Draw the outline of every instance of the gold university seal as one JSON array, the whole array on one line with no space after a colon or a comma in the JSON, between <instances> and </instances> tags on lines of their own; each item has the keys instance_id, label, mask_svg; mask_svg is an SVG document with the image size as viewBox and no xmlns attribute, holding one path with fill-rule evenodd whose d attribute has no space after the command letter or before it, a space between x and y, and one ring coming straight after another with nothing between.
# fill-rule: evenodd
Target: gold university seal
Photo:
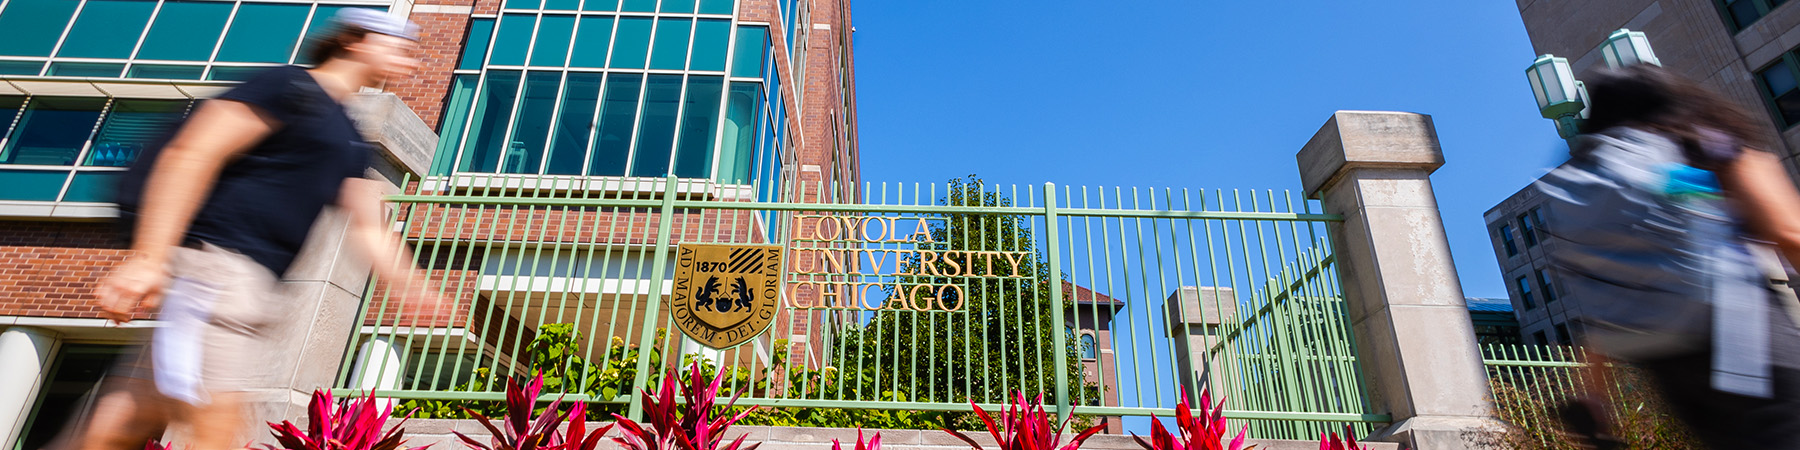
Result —
<instances>
[{"instance_id":1,"label":"gold university seal","mask_svg":"<svg viewBox=\"0 0 1800 450\"><path fill-rule=\"evenodd\" d=\"M683 244L679 248L671 305L671 313L677 326L686 336L709 347L723 349L737 346L765 332L773 321L780 295L780 272L782 268L782 247L765 245Z\"/></svg>"}]
</instances>

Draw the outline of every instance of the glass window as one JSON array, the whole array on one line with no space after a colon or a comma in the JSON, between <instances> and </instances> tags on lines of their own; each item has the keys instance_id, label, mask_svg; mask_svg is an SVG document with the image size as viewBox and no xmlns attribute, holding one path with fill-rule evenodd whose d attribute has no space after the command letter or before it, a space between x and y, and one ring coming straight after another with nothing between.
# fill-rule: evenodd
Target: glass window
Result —
<instances>
[{"instance_id":1,"label":"glass window","mask_svg":"<svg viewBox=\"0 0 1800 450\"><path fill-rule=\"evenodd\" d=\"M160 65L133 64L127 74L127 78L170 79L201 80L204 70L204 66Z\"/></svg>"},{"instance_id":2,"label":"glass window","mask_svg":"<svg viewBox=\"0 0 1800 450\"><path fill-rule=\"evenodd\" d=\"M86 417L100 388L100 382L104 375L114 368L115 359L126 351L126 347L115 345L65 344L56 353L56 359L36 401L38 405L31 415L32 419L19 448L28 449L45 448L76 419Z\"/></svg>"},{"instance_id":3,"label":"glass window","mask_svg":"<svg viewBox=\"0 0 1800 450\"><path fill-rule=\"evenodd\" d=\"M650 35L653 25L653 20L649 18L635 17L620 17L612 52L610 67L617 68L643 68L648 54Z\"/></svg>"},{"instance_id":4,"label":"glass window","mask_svg":"<svg viewBox=\"0 0 1800 450\"><path fill-rule=\"evenodd\" d=\"M51 76L86 77L96 77L115 78L120 76L124 69L124 64L102 63L79 63L59 62L51 64L47 74Z\"/></svg>"},{"instance_id":5,"label":"glass window","mask_svg":"<svg viewBox=\"0 0 1800 450\"><path fill-rule=\"evenodd\" d=\"M47 201L55 201L69 175L68 170L12 170L0 169L0 185L6 186L6 189L0 189L0 200Z\"/></svg>"},{"instance_id":6,"label":"glass window","mask_svg":"<svg viewBox=\"0 0 1800 450\"><path fill-rule=\"evenodd\" d=\"M14 0L8 2L0 13L0 30L5 30L5 38L0 40L0 55L27 56L49 56L70 21L79 2L70 0Z\"/></svg>"},{"instance_id":7,"label":"glass window","mask_svg":"<svg viewBox=\"0 0 1800 450\"><path fill-rule=\"evenodd\" d=\"M578 10L582 0L545 0L545 4L542 9L551 10Z\"/></svg>"},{"instance_id":8,"label":"glass window","mask_svg":"<svg viewBox=\"0 0 1800 450\"><path fill-rule=\"evenodd\" d=\"M1085 333L1080 336L1081 348L1081 354L1083 359L1096 359L1098 350L1097 347L1097 342L1094 335Z\"/></svg>"},{"instance_id":9,"label":"glass window","mask_svg":"<svg viewBox=\"0 0 1800 450\"><path fill-rule=\"evenodd\" d=\"M724 78L715 76L689 76L685 104L682 111L681 131L679 135L680 143L676 153L674 174L683 178L711 178L713 162L713 152Z\"/></svg>"},{"instance_id":10,"label":"glass window","mask_svg":"<svg viewBox=\"0 0 1800 450\"><path fill-rule=\"evenodd\" d=\"M21 96L0 96L0 140L9 134L19 113L23 106L25 98Z\"/></svg>"},{"instance_id":11,"label":"glass window","mask_svg":"<svg viewBox=\"0 0 1800 450\"><path fill-rule=\"evenodd\" d=\"M767 39L767 28L760 26L742 26L737 29L737 41L733 56L731 75L735 77L763 77L763 62L767 57L765 52L768 46Z\"/></svg>"},{"instance_id":12,"label":"glass window","mask_svg":"<svg viewBox=\"0 0 1800 450\"><path fill-rule=\"evenodd\" d=\"M77 155L92 134L106 102L105 98L77 97L36 97L31 100L8 140L4 149L0 149L0 164L53 165L72 165Z\"/></svg>"},{"instance_id":13,"label":"glass window","mask_svg":"<svg viewBox=\"0 0 1800 450\"><path fill-rule=\"evenodd\" d=\"M136 57L141 59L204 61L208 60L232 9L232 2L182 1L165 1Z\"/></svg>"},{"instance_id":14,"label":"glass window","mask_svg":"<svg viewBox=\"0 0 1800 450\"><path fill-rule=\"evenodd\" d=\"M520 109L514 122L511 140L503 157L501 172L534 174L539 173L550 129L561 79L562 72L528 72L526 78Z\"/></svg>"},{"instance_id":15,"label":"glass window","mask_svg":"<svg viewBox=\"0 0 1800 450\"><path fill-rule=\"evenodd\" d=\"M1513 230L1511 226L1502 224L1498 229L1502 242L1508 256L1513 256L1517 254L1517 248L1513 236Z\"/></svg>"},{"instance_id":16,"label":"glass window","mask_svg":"<svg viewBox=\"0 0 1800 450\"><path fill-rule=\"evenodd\" d=\"M667 13L694 13L695 0L661 0L660 5L662 12Z\"/></svg>"},{"instance_id":17,"label":"glass window","mask_svg":"<svg viewBox=\"0 0 1800 450\"><path fill-rule=\"evenodd\" d=\"M604 67L609 50L614 20L613 16L583 16L580 20L569 66L597 68Z\"/></svg>"},{"instance_id":18,"label":"glass window","mask_svg":"<svg viewBox=\"0 0 1800 450\"><path fill-rule=\"evenodd\" d=\"M1792 61L1794 56L1786 55L1776 64L1764 69L1758 73L1758 77L1761 81L1776 114L1776 118L1783 127L1790 126L1796 123L1800 123L1800 87L1795 78L1795 68Z\"/></svg>"},{"instance_id":19,"label":"glass window","mask_svg":"<svg viewBox=\"0 0 1800 450\"><path fill-rule=\"evenodd\" d=\"M582 7L584 11L618 11L619 0L584 0Z\"/></svg>"},{"instance_id":20,"label":"glass window","mask_svg":"<svg viewBox=\"0 0 1800 450\"><path fill-rule=\"evenodd\" d=\"M524 14L509 14L502 16L490 59L490 64L497 65L524 65L536 20L536 16Z\"/></svg>"},{"instance_id":21,"label":"glass window","mask_svg":"<svg viewBox=\"0 0 1800 450\"><path fill-rule=\"evenodd\" d=\"M505 0L503 4L503 9L539 9L542 3L541 0Z\"/></svg>"},{"instance_id":22,"label":"glass window","mask_svg":"<svg viewBox=\"0 0 1800 450\"><path fill-rule=\"evenodd\" d=\"M44 66L44 62L34 61L0 61L0 75L38 75Z\"/></svg>"},{"instance_id":23,"label":"glass window","mask_svg":"<svg viewBox=\"0 0 1800 450\"><path fill-rule=\"evenodd\" d=\"M642 76L637 74L611 74L606 81L603 105L588 172L591 176L616 176L625 175L633 136L633 129L636 119Z\"/></svg>"},{"instance_id":24,"label":"glass window","mask_svg":"<svg viewBox=\"0 0 1800 450\"><path fill-rule=\"evenodd\" d=\"M757 128L756 120L761 109L761 92L760 85L755 83L732 83L728 97L726 115L723 132L723 139L719 151L720 169L715 179L723 183L748 184L754 150L755 135Z\"/></svg>"},{"instance_id":25,"label":"glass window","mask_svg":"<svg viewBox=\"0 0 1800 450\"><path fill-rule=\"evenodd\" d=\"M129 58L149 20L156 4L155 0L88 0L57 53L62 57L103 58Z\"/></svg>"},{"instance_id":26,"label":"glass window","mask_svg":"<svg viewBox=\"0 0 1800 450\"><path fill-rule=\"evenodd\" d=\"M690 70L707 71L725 71L726 52L729 46L731 25L729 20L700 20L695 24L693 49L691 59Z\"/></svg>"},{"instance_id":27,"label":"glass window","mask_svg":"<svg viewBox=\"0 0 1800 450\"><path fill-rule=\"evenodd\" d=\"M531 59L531 65L538 66L563 66L567 58L571 36L574 30L575 16L569 15L545 15L540 20L539 29L537 33L536 44L533 49Z\"/></svg>"},{"instance_id":28,"label":"glass window","mask_svg":"<svg viewBox=\"0 0 1800 450\"><path fill-rule=\"evenodd\" d=\"M208 80L224 81L246 81L268 68L266 67L240 67L214 66L209 73L207 77Z\"/></svg>"},{"instance_id":29,"label":"glass window","mask_svg":"<svg viewBox=\"0 0 1800 450\"><path fill-rule=\"evenodd\" d=\"M1718 0L1720 5L1728 17L1728 23L1734 31L1743 29L1761 18L1769 5L1758 5L1755 0Z\"/></svg>"},{"instance_id":30,"label":"glass window","mask_svg":"<svg viewBox=\"0 0 1800 450\"><path fill-rule=\"evenodd\" d=\"M1535 299L1532 297L1531 286L1526 277L1520 276L1515 279L1515 284L1521 299L1526 309L1531 309L1536 307Z\"/></svg>"},{"instance_id":31,"label":"glass window","mask_svg":"<svg viewBox=\"0 0 1800 450\"><path fill-rule=\"evenodd\" d=\"M1562 345L1570 345L1572 342L1572 337L1566 324L1556 324L1554 326L1557 336L1558 343Z\"/></svg>"},{"instance_id":32,"label":"glass window","mask_svg":"<svg viewBox=\"0 0 1800 450\"><path fill-rule=\"evenodd\" d=\"M217 61L277 63L286 63L293 52L303 24L306 20L310 7L302 4L281 4L244 2L240 7L218 52Z\"/></svg>"},{"instance_id":33,"label":"glass window","mask_svg":"<svg viewBox=\"0 0 1800 450\"><path fill-rule=\"evenodd\" d=\"M458 165L458 171L490 173L494 171L500 149L505 148L505 127L510 117L521 74L517 71L490 71L481 89L482 93L472 115L474 119Z\"/></svg>"},{"instance_id":34,"label":"glass window","mask_svg":"<svg viewBox=\"0 0 1800 450\"><path fill-rule=\"evenodd\" d=\"M650 69L665 69L678 70L685 69L689 41L693 24L692 19L661 19L657 24L655 43L650 62Z\"/></svg>"},{"instance_id":35,"label":"glass window","mask_svg":"<svg viewBox=\"0 0 1800 450\"><path fill-rule=\"evenodd\" d=\"M362 8L385 12L386 8L361 6L332 6L320 5L315 8L311 18L307 23L306 38L302 40L309 46L314 42L317 37L328 32L330 20L341 10L352 8ZM296 59L298 63L305 64L313 63L303 50Z\"/></svg>"},{"instance_id":36,"label":"glass window","mask_svg":"<svg viewBox=\"0 0 1800 450\"><path fill-rule=\"evenodd\" d=\"M633 12L654 12L656 6L658 2L657 0L623 0L620 8L622 11Z\"/></svg>"},{"instance_id":37,"label":"glass window","mask_svg":"<svg viewBox=\"0 0 1800 450\"><path fill-rule=\"evenodd\" d=\"M698 8L700 14L723 14L728 15L733 13L734 5L734 0L700 0Z\"/></svg>"},{"instance_id":38,"label":"glass window","mask_svg":"<svg viewBox=\"0 0 1800 450\"><path fill-rule=\"evenodd\" d=\"M639 129L632 164L631 176L652 177L662 177L668 175L671 154L673 150L674 136L680 104L683 77L679 75L649 75L647 79Z\"/></svg>"},{"instance_id":39,"label":"glass window","mask_svg":"<svg viewBox=\"0 0 1800 450\"><path fill-rule=\"evenodd\" d=\"M545 173L557 175L581 175L583 171L589 140L602 83L603 73L569 73L557 119Z\"/></svg>"},{"instance_id":40,"label":"glass window","mask_svg":"<svg viewBox=\"0 0 1800 450\"><path fill-rule=\"evenodd\" d=\"M1540 345L1547 345L1550 343L1548 340L1544 331L1538 331L1533 333L1535 344Z\"/></svg>"},{"instance_id":41,"label":"glass window","mask_svg":"<svg viewBox=\"0 0 1800 450\"><path fill-rule=\"evenodd\" d=\"M474 92L477 82L477 75L455 75L447 101L439 131L441 138L438 142L438 147L431 171L431 175L448 175L451 171L457 145L461 142L470 107L474 99Z\"/></svg>"},{"instance_id":42,"label":"glass window","mask_svg":"<svg viewBox=\"0 0 1800 450\"><path fill-rule=\"evenodd\" d=\"M124 171L105 171L103 172L75 172L67 191L61 201L78 202L114 202L117 181Z\"/></svg>"},{"instance_id":43,"label":"glass window","mask_svg":"<svg viewBox=\"0 0 1800 450\"><path fill-rule=\"evenodd\" d=\"M1528 248L1533 247L1537 244L1537 238L1533 222L1529 218L1528 214L1520 214L1517 218L1521 226L1520 232Z\"/></svg>"},{"instance_id":44,"label":"glass window","mask_svg":"<svg viewBox=\"0 0 1800 450\"><path fill-rule=\"evenodd\" d=\"M1534 269L1535 275L1538 281L1540 290L1544 296L1546 304L1557 301L1558 296L1551 279L1548 273L1541 269Z\"/></svg>"},{"instance_id":45,"label":"glass window","mask_svg":"<svg viewBox=\"0 0 1800 450\"><path fill-rule=\"evenodd\" d=\"M114 103L105 118L94 140L93 148L82 165L120 167L128 166L145 147L169 131L169 127L186 114L190 101L179 100L118 99Z\"/></svg>"},{"instance_id":46,"label":"glass window","mask_svg":"<svg viewBox=\"0 0 1800 450\"><path fill-rule=\"evenodd\" d=\"M485 58L494 27L494 20L489 18L478 18L471 22L469 34L465 43L465 48L458 65L458 69L465 70L476 70L480 69Z\"/></svg>"}]
</instances>

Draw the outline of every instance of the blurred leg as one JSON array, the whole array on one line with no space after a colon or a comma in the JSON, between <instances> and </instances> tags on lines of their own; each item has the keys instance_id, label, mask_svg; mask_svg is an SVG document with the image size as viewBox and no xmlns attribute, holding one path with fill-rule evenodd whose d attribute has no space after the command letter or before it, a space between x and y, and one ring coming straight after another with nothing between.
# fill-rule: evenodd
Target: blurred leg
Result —
<instances>
[{"instance_id":1,"label":"blurred leg","mask_svg":"<svg viewBox=\"0 0 1800 450\"><path fill-rule=\"evenodd\" d=\"M246 416L242 393L215 393L208 404L191 408L185 422L191 424L192 440L189 450L223 450L244 448L246 442L242 440Z\"/></svg>"},{"instance_id":2,"label":"blurred leg","mask_svg":"<svg viewBox=\"0 0 1800 450\"><path fill-rule=\"evenodd\" d=\"M51 448L63 450L142 450L148 440L159 438L168 425L171 403L156 392L148 380L129 377L111 377L105 382L108 386L96 403L90 417L71 433L68 442L52 444Z\"/></svg>"}]
</instances>

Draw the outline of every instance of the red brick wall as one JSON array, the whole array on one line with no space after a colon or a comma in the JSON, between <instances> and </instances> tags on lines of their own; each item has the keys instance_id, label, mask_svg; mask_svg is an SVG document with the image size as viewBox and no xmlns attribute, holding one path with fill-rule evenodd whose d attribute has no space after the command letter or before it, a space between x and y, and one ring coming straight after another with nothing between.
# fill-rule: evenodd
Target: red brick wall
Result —
<instances>
[{"instance_id":1,"label":"red brick wall","mask_svg":"<svg viewBox=\"0 0 1800 450\"><path fill-rule=\"evenodd\" d=\"M24 221L0 221L0 263L0 315L72 318L99 318L99 308L91 301L94 287L113 265L127 257L127 251L110 224Z\"/></svg>"},{"instance_id":2,"label":"red brick wall","mask_svg":"<svg viewBox=\"0 0 1800 450\"><path fill-rule=\"evenodd\" d=\"M443 104L453 77L452 71L458 63L470 20L469 14L441 13L415 13L408 18L421 26L418 55L420 59L420 69L411 77L389 86L387 90L394 93L402 100L427 124L435 129L438 125Z\"/></svg>"}]
</instances>

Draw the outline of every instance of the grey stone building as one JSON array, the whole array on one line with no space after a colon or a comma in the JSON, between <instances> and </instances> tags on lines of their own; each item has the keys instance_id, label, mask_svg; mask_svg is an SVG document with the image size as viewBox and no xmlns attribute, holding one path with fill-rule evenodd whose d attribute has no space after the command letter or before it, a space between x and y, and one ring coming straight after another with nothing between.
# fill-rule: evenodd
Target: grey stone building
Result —
<instances>
[{"instance_id":1,"label":"grey stone building","mask_svg":"<svg viewBox=\"0 0 1800 450\"><path fill-rule=\"evenodd\" d=\"M1490 237L1523 342L1527 344L1558 344L1572 341L1565 323L1579 305L1579 299L1570 298L1558 288L1557 275L1550 269L1548 256L1555 251L1555 243L1544 240L1540 230L1544 219L1541 206L1543 202L1540 192L1527 186L1487 211L1484 215Z\"/></svg>"}]
</instances>

